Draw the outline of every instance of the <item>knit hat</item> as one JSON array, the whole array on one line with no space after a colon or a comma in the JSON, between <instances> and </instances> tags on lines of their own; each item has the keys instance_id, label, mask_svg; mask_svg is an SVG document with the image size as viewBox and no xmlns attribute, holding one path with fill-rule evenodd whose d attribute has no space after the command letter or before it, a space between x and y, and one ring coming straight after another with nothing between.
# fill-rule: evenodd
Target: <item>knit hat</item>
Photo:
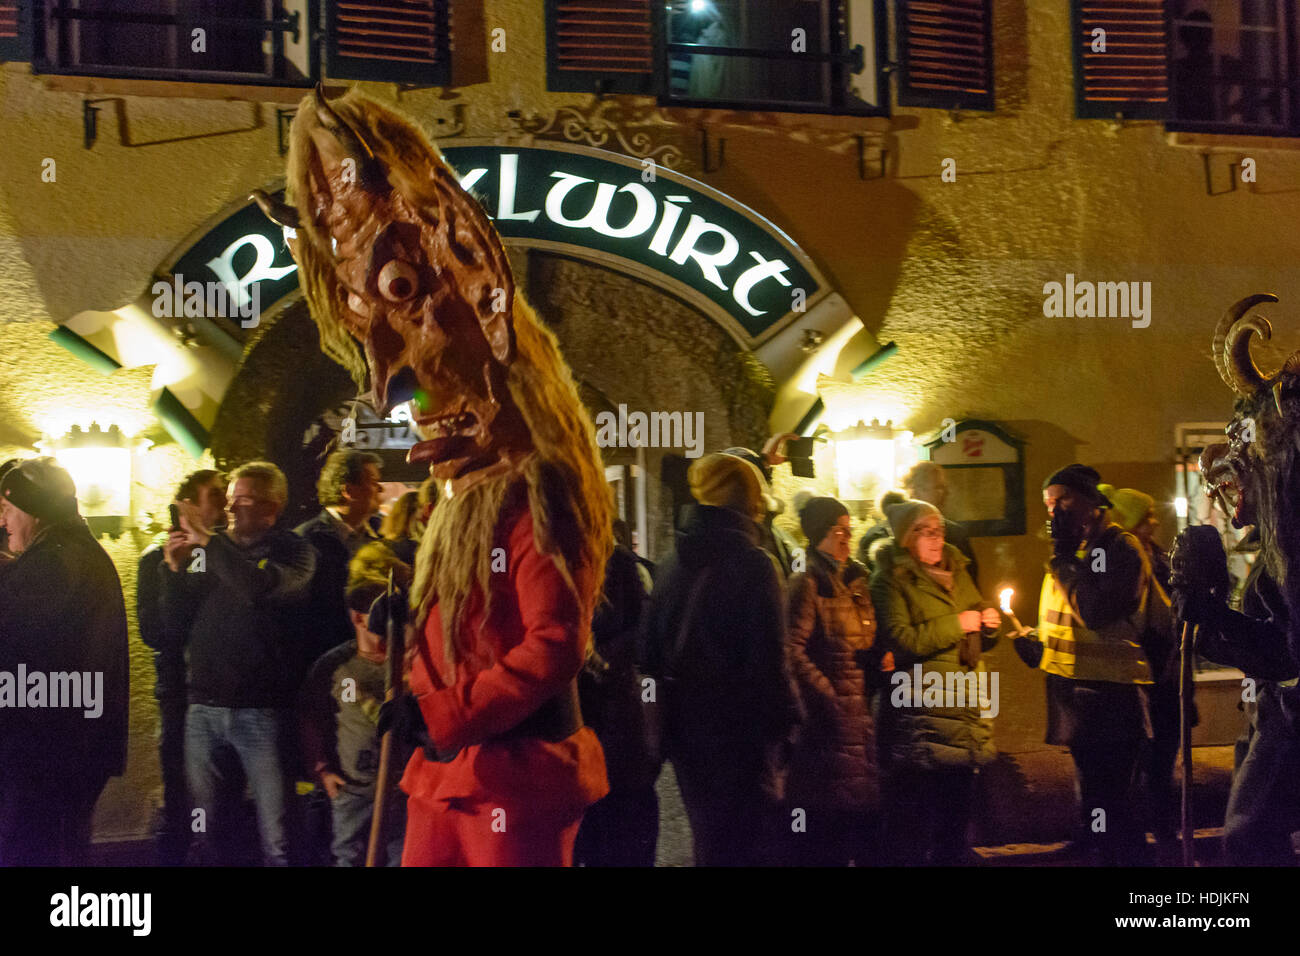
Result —
<instances>
[{"instance_id":1,"label":"knit hat","mask_svg":"<svg viewBox=\"0 0 1300 956\"><path fill-rule=\"evenodd\" d=\"M910 499L901 503L888 506L885 510L895 542L901 547L906 545L908 536L914 526L921 520L930 516L941 516L940 510L931 503L917 499Z\"/></svg>"},{"instance_id":2,"label":"knit hat","mask_svg":"<svg viewBox=\"0 0 1300 956\"><path fill-rule=\"evenodd\" d=\"M1111 516L1125 531L1133 531L1153 511L1155 502L1151 496L1137 490L1128 488L1117 489L1107 484L1100 484L1097 489L1111 501Z\"/></svg>"},{"instance_id":3,"label":"knit hat","mask_svg":"<svg viewBox=\"0 0 1300 956\"><path fill-rule=\"evenodd\" d=\"M1086 496L1104 507L1111 507L1111 501L1098 487L1100 476L1096 470L1083 464L1073 463L1060 469L1048 477L1044 482L1042 487L1045 491L1050 485L1063 485Z\"/></svg>"},{"instance_id":4,"label":"knit hat","mask_svg":"<svg viewBox=\"0 0 1300 956\"><path fill-rule=\"evenodd\" d=\"M69 474L51 458L46 457L23 461L6 472L0 483L0 495L22 511L44 522L52 523L64 520L78 514L75 487Z\"/></svg>"},{"instance_id":5,"label":"knit hat","mask_svg":"<svg viewBox=\"0 0 1300 956\"><path fill-rule=\"evenodd\" d=\"M762 476L757 468L743 458L723 453L714 453L701 458L690 466L687 475L692 496L702 505L727 508L756 520L765 514Z\"/></svg>"},{"instance_id":6,"label":"knit hat","mask_svg":"<svg viewBox=\"0 0 1300 956\"><path fill-rule=\"evenodd\" d=\"M782 500L771 493L772 472L771 467L761 456L750 449L739 446L735 446L724 450L722 454L732 455L743 459L747 461L758 469L763 479L763 484L762 488L766 511L770 513L781 514L785 509L785 504Z\"/></svg>"},{"instance_id":7,"label":"knit hat","mask_svg":"<svg viewBox=\"0 0 1300 956\"><path fill-rule=\"evenodd\" d=\"M801 527L811 547L816 548L842 516L849 515L847 507L833 497L822 496L809 498L799 513Z\"/></svg>"}]
</instances>

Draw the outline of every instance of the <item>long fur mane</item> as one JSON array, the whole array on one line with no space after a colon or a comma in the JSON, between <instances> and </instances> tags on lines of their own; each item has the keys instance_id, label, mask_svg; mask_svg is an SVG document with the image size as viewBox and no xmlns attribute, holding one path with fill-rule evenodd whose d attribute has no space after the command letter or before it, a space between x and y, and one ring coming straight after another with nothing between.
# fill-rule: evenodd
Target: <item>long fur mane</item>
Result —
<instances>
[{"instance_id":1,"label":"long fur mane","mask_svg":"<svg viewBox=\"0 0 1300 956\"><path fill-rule=\"evenodd\" d=\"M482 621L486 622L492 594L492 549L503 545L499 523L517 494L530 505L536 548L552 560L582 609L587 647L591 617L602 589L606 563L612 550L610 499L594 428L554 337L515 288L512 315L516 350L507 374L507 386L530 431L535 451L517 473L490 478L437 506L419 548L411 603L421 627L434 604L440 603L444 654L450 668L465 658L474 636L461 633L465 607L476 591L485 603ZM309 207L309 161L315 150L304 117L312 109L308 97L293 125L288 166L288 194L303 223L296 246L302 288L319 331L322 350L344 366L363 388L367 371L361 351L342 320L340 305L346 296L327 253L331 238L317 231ZM429 172L433 164L446 164L440 152L413 121L353 91L329 104L365 140L388 171L389 184L417 210L438 207ZM580 589L577 569L586 567L588 586ZM425 229L446 227L426 219ZM500 242L488 222L489 241Z\"/></svg>"}]
</instances>

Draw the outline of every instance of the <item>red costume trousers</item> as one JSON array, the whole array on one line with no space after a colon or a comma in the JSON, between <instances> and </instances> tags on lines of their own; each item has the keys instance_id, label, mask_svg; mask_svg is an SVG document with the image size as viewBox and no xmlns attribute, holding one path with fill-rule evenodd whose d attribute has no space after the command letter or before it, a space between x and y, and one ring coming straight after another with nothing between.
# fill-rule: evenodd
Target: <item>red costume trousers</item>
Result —
<instances>
[{"instance_id":1,"label":"red costume trousers","mask_svg":"<svg viewBox=\"0 0 1300 956\"><path fill-rule=\"evenodd\" d=\"M557 819L553 814L521 806L505 807L454 799L429 803L411 796L407 805L407 826L401 866L572 866L575 839L581 820L566 814L564 819Z\"/></svg>"}]
</instances>

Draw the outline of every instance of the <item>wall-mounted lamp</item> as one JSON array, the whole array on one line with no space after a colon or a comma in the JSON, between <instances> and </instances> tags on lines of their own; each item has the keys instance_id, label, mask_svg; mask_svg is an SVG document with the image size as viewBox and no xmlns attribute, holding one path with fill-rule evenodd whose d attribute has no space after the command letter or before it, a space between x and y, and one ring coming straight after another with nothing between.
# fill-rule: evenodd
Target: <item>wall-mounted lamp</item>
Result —
<instances>
[{"instance_id":1,"label":"wall-mounted lamp","mask_svg":"<svg viewBox=\"0 0 1300 956\"><path fill-rule=\"evenodd\" d=\"M70 474L75 485L80 512L96 535L106 533L115 535L124 530L124 522L131 514L132 455L134 442L122 433L116 424L105 430L93 422L88 430L76 425L64 437L37 443L42 453L50 455Z\"/></svg>"},{"instance_id":2,"label":"wall-mounted lamp","mask_svg":"<svg viewBox=\"0 0 1300 956\"><path fill-rule=\"evenodd\" d=\"M870 424L859 422L856 426L833 433L831 437L835 453L835 465L839 499L844 502L857 501L876 502L884 491L895 486L900 466L908 461L912 433L904 431L895 431L890 420L882 424L874 418Z\"/></svg>"}]
</instances>

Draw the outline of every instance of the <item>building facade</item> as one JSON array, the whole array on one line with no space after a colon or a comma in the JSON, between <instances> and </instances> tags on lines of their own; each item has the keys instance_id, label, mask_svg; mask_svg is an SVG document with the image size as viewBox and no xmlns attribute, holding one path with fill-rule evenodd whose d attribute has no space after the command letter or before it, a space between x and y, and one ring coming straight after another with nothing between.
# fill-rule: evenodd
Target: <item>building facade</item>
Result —
<instances>
[{"instance_id":1,"label":"building facade","mask_svg":"<svg viewBox=\"0 0 1300 956\"><path fill-rule=\"evenodd\" d=\"M283 186L283 123L313 81L334 92L353 84L421 121L477 193L505 236L521 288L556 332L593 415L681 414L682 431L640 448L625 436L606 447L608 471L644 554L664 556L692 457L782 433L815 436L815 479L778 465L775 490L788 501L800 487L837 495L855 485L855 526L871 521L872 500L911 458L936 454L969 422L1013 448L1005 484L963 483L968 520L998 519L974 543L987 593L1011 586L1020 618L1032 621L1045 558L1040 483L1054 468L1077 459L1157 499L1166 543L1176 524L1180 424L1225 422L1232 402L1208 355L1212 327L1228 304L1256 290L1278 294L1272 356L1300 345L1295 231L1300 145L1284 96L1295 4L1132 2L1139 14L1092 22L1082 4L1002 1L922 4L877 0L675 3L515 0L392 2L398 37L351 22L344 3L298 4L241 3L226 19L283 21L255 43L197 3L165 24L55 15L107 5L0 4L0 288L4 300L0 385L0 458L31 454L77 427L118 425L130 449L126 504L104 538L133 607L135 559L163 525L172 488L192 468L269 456L287 469L306 508L314 464L357 397L348 377L320 354L284 251L269 223L241 233L250 190ZM130 769L101 800L96 831L106 836L142 833L157 780L151 660L133 627ZM1042 682L1002 648L989 659L1003 674L997 742L1006 751L1042 741ZM158 304L177 280L222 284L229 310L167 316ZM872 419L888 424L886 446L854 465L837 435ZM256 287L261 301L252 325L231 310Z\"/></svg>"}]
</instances>

